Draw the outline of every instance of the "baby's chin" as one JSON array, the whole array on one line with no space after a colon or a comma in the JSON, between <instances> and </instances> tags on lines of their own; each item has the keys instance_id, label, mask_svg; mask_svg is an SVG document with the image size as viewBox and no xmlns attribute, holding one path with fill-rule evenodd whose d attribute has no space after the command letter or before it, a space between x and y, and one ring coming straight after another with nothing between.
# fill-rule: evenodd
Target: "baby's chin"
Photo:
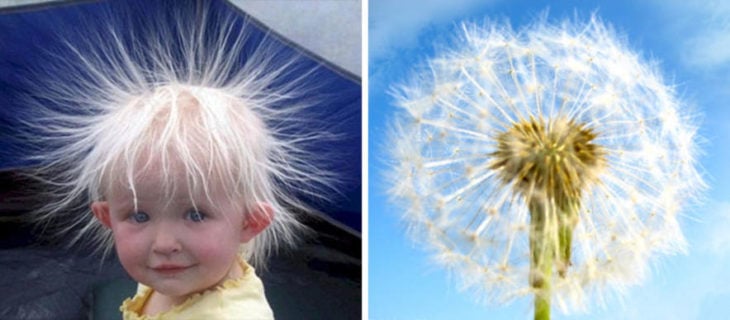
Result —
<instances>
[{"instance_id":1,"label":"baby's chin","mask_svg":"<svg viewBox=\"0 0 730 320\"><path fill-rule=\"evenodd\" d=\"M141 283L151 288L158 293L178 300L193 295L197 293L201 293L209 289L215 288L218 282L212 281L209 283L196 283L195 281L191 281L191 277L180 276L178 277L153 276L138 280Z\"/></svg>"},{"instance_id":2,"label":"baby's chin","mask_svg":"<svg viewBox=\"0 0 730 320\"><path fill-rule=\"evenodd\" d=\"M179 303L186 298L197 293L201 293L207 290L215 289L219 285L229 279L234 279L244 275L239 265L235 263L231 268L225 271L222 275L211 277L214 272L210 270L201 270L199 265L195 265L183 271L172 271L160 272L152 270L148 268L143 271L138 269L139 273L135 274L130 273L135 280L151 288L156 292L174 299ZM201 273L210 276L208 277L201 277Z\"/></svg>"}]
</instances>

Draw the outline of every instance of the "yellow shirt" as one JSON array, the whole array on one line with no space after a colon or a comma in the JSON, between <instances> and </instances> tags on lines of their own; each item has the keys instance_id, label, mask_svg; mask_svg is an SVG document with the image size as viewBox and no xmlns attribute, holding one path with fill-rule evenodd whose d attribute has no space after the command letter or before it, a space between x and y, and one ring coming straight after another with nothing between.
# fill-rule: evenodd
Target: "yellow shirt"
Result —
<instances>
[{"instance_id":1,"label":"yellow shirt","mask_svg":"<svg viewBox=\"0 0 730 320\"><path fill-rule=\"evenodd\" d=\"M249 266L245 261L240 260L244 274L241 278L227 280L217 287L191 296L183 303L175 306L169 310L152 316L140 314L153 292L152 288L139 284L137 292L135 296L124 301L120 308L124 320L161 320L174 319L186 320L213 319L230 320L246 319L255 320L274 319L272 311L265 297L263 285L261 281L256 275L253 267Z\"/></svg>"}]
</instances>

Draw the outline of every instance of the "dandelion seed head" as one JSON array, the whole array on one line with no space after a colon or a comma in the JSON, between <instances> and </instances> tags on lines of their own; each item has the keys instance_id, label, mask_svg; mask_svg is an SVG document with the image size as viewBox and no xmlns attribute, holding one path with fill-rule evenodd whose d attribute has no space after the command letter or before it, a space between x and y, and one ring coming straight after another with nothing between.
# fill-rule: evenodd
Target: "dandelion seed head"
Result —
<instances>
[{"instance_id":1,"label":"dandelion seed head","mask_svg":"<svg viewBox=\"0 0 730 320\"><path fill-rule=\"evenodd\" d=\"M445 53L437 54L404 85L394 90L395 104L404 110L394 123L397 129L391 135L393 169L389 174L392 198L403 206L410 235L433 252L435 262L446 267L464 290L475 291L477 299L500 304L531 294L544 294L538 280L550 280L550 294L557 307L565 313L588 310L591 302L603 306L609 297L620 297L628 287L638 284L650 274L649 263L661 255L685 252L687 246L677 217L705 186L696 166L698 150L696 118L659 74L656 63L647 62L616 36L612 29L594 17L586 23L569 21L556 25L541 20L520 31L494 24L464 24L462 34ZM555 262L550 272L534 268L545 259ZM536 255L533 247L539 242L543 251Z\"/></svg>"},{"instance_id":2,"label":"dandelion seed head","mask_svg":"<svg viewBox=\"0 0 730 320\"><path fill-rule=\"evenodd\" d=\"M592 130L571 120L557 118L546 124L540 119L532 119L520 121L506 131L498 134L496 151L491 154L492 162L490 169L497 171L502 183L513 186L517 193L529 198L533 193L543 194L548 198L557 200L559 207L571 199L579 199L582 189L589 183L597 179L598 173L604 165L604 152L600 146L594 143L596 135Z\"/></svg>"}]
</instances>

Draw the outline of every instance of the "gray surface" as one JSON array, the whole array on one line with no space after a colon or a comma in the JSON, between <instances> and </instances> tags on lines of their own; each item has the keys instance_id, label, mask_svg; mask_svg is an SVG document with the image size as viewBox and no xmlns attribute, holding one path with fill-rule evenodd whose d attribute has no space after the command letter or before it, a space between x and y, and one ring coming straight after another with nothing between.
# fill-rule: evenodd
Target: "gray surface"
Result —
<instances>
[{"instance_id":1,"label":"gray surface","mask_svg":"<svg viewBox=\"0 0 730 320\"><path fill-rule=\"evenodd\" d=\"M0 0L0 8L7 8L28 5L30 5L46 3L57 2L61 2L64 0Z\"/></svg>"},{"instance_id":2,"label":"gray surface","mask_svg":"<svg viewBox=\"0 0 730 320\"><path fill-rule=\"evenodd\" d=\"M95 283L127 278L126 274L116 261L110 260L101 265L98 259L52 248L17 248L0 250L0 291L4 294L0 304L0 319L85 319L90 307L89 296L92 288Z\"/></svg>"},{"instance_id":3,"label":"gray surface","mask_svg":"<svg viewBox=\"0 0 730 320\"><path fill-rule=\"evenodd\" d=\"M248 0L229 0L234 4L281 35L339 67L361 78L361 0L319 0L301 1L279 0L254 1Z\"/></svg>"}]
</instances>

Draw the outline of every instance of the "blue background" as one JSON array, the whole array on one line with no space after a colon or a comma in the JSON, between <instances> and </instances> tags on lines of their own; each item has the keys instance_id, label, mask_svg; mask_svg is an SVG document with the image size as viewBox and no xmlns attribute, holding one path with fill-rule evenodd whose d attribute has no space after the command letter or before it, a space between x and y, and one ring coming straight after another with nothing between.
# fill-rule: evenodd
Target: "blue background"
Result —
<instances>
[{"instance_id":1,"label":"blue background","mask_svg":"<svg viewBox=\"0 0 730 320\"><path fill-rule=\"evenodd\" d=\"M652 275L642 285L630 288L622 299L609 299L604 310L594 304L588 313L567 315L553 312L553 319L725 319L730 293L730 172L730 148L727 144L730 138L730 2L683 1L679 0L657 1L482 1L457 0L453 1L370 1L369 14L369 204L369 318L374 320L397 319L532 319L532 298L524 298L505 305L482 305L468 292L461 292L445 272L430 262L427 253L404 235L405 224L400 221L400 211L388 201L384 173L389 145L386 136L394 110L393 99L387 93L391 86L405 81L410 71L458 33L458 24L463 21L478 22L488 21L509 22L516 31L546 12L549 21L556 22L576 18L585 22L593 13L615 28L631 49L647 60L657 60L666 82L675 85L679 97L700 114L702 143L701 169L710 187L702 203L685 209L680 221L690 246L688 254L664 257L652 265Z\"/></svg>"}]
</instances>

